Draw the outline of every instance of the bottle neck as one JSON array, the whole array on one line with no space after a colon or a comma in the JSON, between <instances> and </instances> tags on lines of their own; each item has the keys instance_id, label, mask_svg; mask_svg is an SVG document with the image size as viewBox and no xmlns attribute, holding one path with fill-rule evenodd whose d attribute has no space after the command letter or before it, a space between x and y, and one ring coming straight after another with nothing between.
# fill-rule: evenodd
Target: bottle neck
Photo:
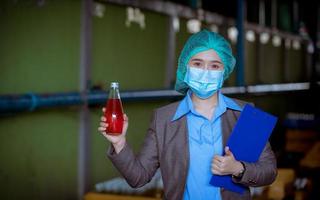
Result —
<instances>
[{"instance_id":1,"label":"bottle neck","mask_svg":"<svg viewBox=\"0 0 320 200\"><path fill-rule=\"evenodd\" d=\"M117 87L111 87L109 93L109 99L120 99L119 88Z\"/></svg>"}]
</instances>

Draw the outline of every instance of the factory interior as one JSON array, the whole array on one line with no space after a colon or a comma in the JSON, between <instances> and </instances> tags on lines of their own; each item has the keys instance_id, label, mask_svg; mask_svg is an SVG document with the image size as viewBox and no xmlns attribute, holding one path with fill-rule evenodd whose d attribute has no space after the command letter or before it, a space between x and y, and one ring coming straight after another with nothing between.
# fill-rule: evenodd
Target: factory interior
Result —
<instances>
[{"instance_id":1,"label":"factory interior","mask_svg":"<svg viewBox=\"0 0 320 200\"><path fill-rule=\"evenodd\" d=\"M137 155L142 147L155 109L183 99L185 95L175 91L176 73L180 54L189 37L205 29L220 34L229 42L236 61L234 70L224 82L221 91L225 96L253 103L255 107L278 118L269 138L277 163L277 176L272 184L249 187L252 200L320 200L320 1L286 0L65 0L1 0L0 6L0 188L2 200L14 200L18 199L35 200L51 199L56 200L151 200L170 199L164 190L165 186L159 169L147 185L137 188L132 188L106 154L111 143L98 131L102 114L102 108L106 106L111 82L118 82L123 111L131 119L125 139ZM175 157L180 160L178 152Z\"/></svg>"}]
</instances>

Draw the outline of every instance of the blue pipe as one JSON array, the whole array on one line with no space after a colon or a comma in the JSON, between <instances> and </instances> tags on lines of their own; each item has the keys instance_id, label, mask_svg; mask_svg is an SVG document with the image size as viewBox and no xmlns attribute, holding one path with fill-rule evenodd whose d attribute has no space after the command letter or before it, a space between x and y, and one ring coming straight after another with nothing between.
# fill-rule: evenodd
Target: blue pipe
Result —
<instances>
[{"instance_id":1,"label":"blue pipe","mask_svg":"<svg viewBox=\"0 0 320 200\"><path fill-rule=\"evenodd\" d=\"M93 90L82 96L81 93L76 92L49 94L39 94L29 93L22 95L0 95L0 115L3 114L24 111L32 111L39 108L61 107L64 106L81 105L87 102L89 106L100 105L98 106L104 105L107 99L108 92L103 90ZM293 83L275 84L259 85L240 87L225 87L221 89L224 94L235 94L239 95L244 94L251 94L256 95L275 93L287 92L310 91L310 83L303 82L305 83ZM121 98L123 102L151 101L154 100L168 100L166 101L182 99L183 95L173 90L137 90L131 91L121 91ZM319 88L320 82L317 82L315 88Z\"/></svg>"},{"instance_id":2,"label":"blue pipe","mask_svg":"<svg viewBox=\"0 0 320 200\"><path fill-rule=\"evenodd\" d=\"M45 107L67 106L70 105L78 105L82 104L82 101L79 93L51 94L38 95L33 93L27 93L29 94L21 95L4 95L0 97L0 113L10 112L27 111L32 111L36 109L36 108Z\"/></svg>"},{"instance_id":3,"label":"blue pipe","mask_svg":"<svg viewBox=\"0 0 320 200\"><path fill-rule=\"evenodd\" d=\"M63 106L80 105L85 104L85 98L87 98L89 106L97 105L101 105L105 104L108 96L108 92L101 90L96 90L88 92L83 98L81 93L75 92L67 93L45 94L39 94L29 93L22 95L4 95L0 96L0 114L9 113L19 112L24 111L32 111L39 108L46 108ZM182 95L172 90L163 90L153 91L133 91L121 92L121 99L126 102L131 101L151 100L176 99L182 97Z\"/></svg>"}]
</instances>

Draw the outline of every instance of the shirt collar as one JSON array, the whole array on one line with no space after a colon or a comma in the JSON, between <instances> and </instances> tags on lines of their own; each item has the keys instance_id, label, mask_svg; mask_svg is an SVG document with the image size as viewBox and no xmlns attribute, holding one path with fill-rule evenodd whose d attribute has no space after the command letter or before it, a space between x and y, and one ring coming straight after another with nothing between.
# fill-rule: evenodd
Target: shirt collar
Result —
<instances>
[{"instance_id":1,"label":"shirt collar","mask_svg":"<svg viewBox=\"0 0 320 200\"><path fill-rule=\"evenodd\" d=\"M240 111L240 112L244 109L239 105L232 99L223 95L221 92L220 95L223 99L223 100L225 103L227 108L234 110Z\"/></svg>"},{"instance_id":2,"label":"shirt collar","mask_svg":"<svg viewBox=\"0 0 320 200\"><path fill-rule=\"evenodd\" d=\"M186 95L182 101L180 103L178 107L174 116L171 121L174 121L180 118L192 110L190 108L190 105L192 109L193 109L191 97L191 92L189 89Z\"/></svg>"},{"instance_id":3,"label":"shirt collar","mask_svg":"<svg viewBox=\"0 0 320 200\"><path fill-rule=\"evenodd\" d=\"M189 89L186 95L179 105L174 116L171 121L174 121L180 118L190 112L195 113L196 113L193 107L193 104L191 98L191 94L193 93ZM218 93L218 100L219 104L216 111L216 116L222 114L226 109L227 108L239 111L242 111L242 107L241 107L232 99L223 95L219 90Z\"/></svg>"}]
</instances>

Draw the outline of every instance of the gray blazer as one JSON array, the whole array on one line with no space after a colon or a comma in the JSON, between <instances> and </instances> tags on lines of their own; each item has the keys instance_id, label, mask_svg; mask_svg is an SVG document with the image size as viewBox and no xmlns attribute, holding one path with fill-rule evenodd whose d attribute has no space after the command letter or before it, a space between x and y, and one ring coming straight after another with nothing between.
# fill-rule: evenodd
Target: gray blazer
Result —
<instances>
[{"instance_id":1,"label":"gray blazer","mask_svg":"<svg viewBox=\"0 0 320 200\"><path fill-rule=\"evenodd\" d=\"M189 151L186 115L177 120L171 121L175 113L180 102L176 102L155 110L142 147L138 155L135 155L128 142L118 155L116 154L112 145L110 145L107 155L114 165L127 181L130 186L135 187L141 187L150 181L159 167L161 171L164 187L164 199L175 200L183 199L189 164ZM269 143L268 143L264 149L257 163L250 163L244 162L246 170L241 180L232 179L234 181L248 187L243 195L221 188L221 195L223 200L232 200L239 199L246 200L251 199L250 195L249 186L261 186L270 184L275 180L277 173L276 160ZM228 109L222 116L223 147L225 145L236 122L240 114L239 111L234 110ZM239 100L234 99L242 108L245 103Z\"/></svg>"}]
</instances>

